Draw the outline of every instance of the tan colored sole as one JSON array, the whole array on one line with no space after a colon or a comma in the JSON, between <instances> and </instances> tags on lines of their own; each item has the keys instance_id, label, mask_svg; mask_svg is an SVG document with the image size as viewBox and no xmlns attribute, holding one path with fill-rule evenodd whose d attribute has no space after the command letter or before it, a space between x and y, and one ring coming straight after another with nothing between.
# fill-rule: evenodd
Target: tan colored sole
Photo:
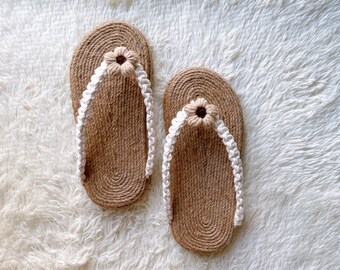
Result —
<instances>
[{"instance_id":1,"label":"tan colored sole","mask_svg":"<svg viewBox=\"0 0 340 270\"><path fill-rule=\"evenodd\" d=\"M185 248L198 253L206 253L217 252L223 248L230 242L233 231L234 214L236 204L232 168L224 145L215 130L202 127L191 127L185 124L174 147L173 157L171 165L171 186L173 213L173 220L171 226L173 235L177 242ZM164 99L164 111L165 127L167 131L176 113L192 100L201 97L205 98L209 103L217 106L220 112L220 117L228 127L236 142L240 151L242 151L243 139L243 122L242 113L238 98L228 83L216 73L207 69L199 68L190 68L179 73L170 81L166 89Z\"/></svg>"},{"instance_id":2,"label":"tan colored sole","mask_svg":"<svg viewBox=\"0 0 340 270\"><path fill-rule=\"evenodd\" d=\"M86 179L84 185L89 197L96 203L105 207L121 207L131 204L140 198L144 191L146 183L145 168L147 157L147 137L145 117L145 108L142 96L136 78L106 75L100 84L95 97L90 107L85 132L86 166L85 171ZM80 99L95 70L103 60L103 55L119 46L123 46L136 52L139 56L140 62L150 77L151 71L151 58L147 42L143 35L135 28L125 23L119 22L110 22L98 27L84 37L73 56L70 69L71 94L74 113L76 117Z\"/></svg>"}]
</instances>

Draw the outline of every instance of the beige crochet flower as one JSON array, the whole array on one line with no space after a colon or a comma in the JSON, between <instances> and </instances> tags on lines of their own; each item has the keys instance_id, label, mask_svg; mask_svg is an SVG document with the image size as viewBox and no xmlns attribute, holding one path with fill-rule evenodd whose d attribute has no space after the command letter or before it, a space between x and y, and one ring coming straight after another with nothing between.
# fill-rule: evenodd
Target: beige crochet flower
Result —
<instances>
[{"instance_id":1,"label":"beige crochet flower","mask_svg":"<svg viewBox=\"0 0 340 270\"><path fill-rule=\"evenodd\" d=\"M192 126L198 126L203 124L203 125L207 127L213 125L215 120L218 115L218 110L216 106L208 103L204 98L199 98L193 101L192 101L184 107L184 109L188 116L187 121L188 124Z\"/></svg>"},{"instance_id":2,"label":"beige crochet flower","mask_svg":"<svg viewBox=\"0 0 340 270\"><path fill-rule=\"evenodd\" d=\"M135 73L135 68L138 62L138 58L137 54L133 51L129 51L126 47L116 47L113 52L109 52L104 55L104 59L108 65L108 72L113 75L116 75L121 74L124 76L133 76Z\"/></svg>"}]
</instances>

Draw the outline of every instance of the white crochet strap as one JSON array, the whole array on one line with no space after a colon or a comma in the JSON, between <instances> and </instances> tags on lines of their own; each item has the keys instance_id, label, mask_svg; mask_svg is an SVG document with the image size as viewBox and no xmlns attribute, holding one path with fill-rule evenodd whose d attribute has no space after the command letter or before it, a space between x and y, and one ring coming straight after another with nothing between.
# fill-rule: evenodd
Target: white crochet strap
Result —
<instances>
[{"instance_id":1,"label":"white crochet strap","mask_svg":"<svg viewBox=\"0 0 340 270\"><path fill-rule=\"evenodd\" d=\"M83 182L86 178L85 173L86 156L85 158L85 143L84 130L90 105L95 96L99 84L110 68L110 63L105 59L95 71L81 98L76 122L76 136L77 158L77 174ZM154 119L154 106L153 95L150 82L148 79L147 75L142 66L138 62L133 66L133 73L138 82L142 94L144 98L144 102L146 109L146 124L148 136L148 155L146 163L145 172L147 178L152 175L154 163L155 142ZM126 71L129 72L130 65L122 73ZM114 67L117 66L116 62Z\"/></svg>"},{"instance_id":2,"label":"white crochet strap","mask_svg":"<svg viewBox=\"0 0 340 270\"><path fill-rule=\"evenodd\" d=\"M235 193L236 197L236 206L234 218L234 227L241 225L244 217L243 198L242 184L243 180L243 169L239 151L233 136L230 133L223 121L216 116L212 121L215 129L218 135L222 140L228 153L228 157L231 162L232 169L233 169ZM170 223L171 223L173 217L170 188L171 181L170 172L170 167L174 145L183 126L191 120L190 116L184 108L177 113L176 117L172 120L168 135L166 137L166 141L164 147L162 170L163 186L163 198L167 215Z\"/></svg>"}]
</instances>

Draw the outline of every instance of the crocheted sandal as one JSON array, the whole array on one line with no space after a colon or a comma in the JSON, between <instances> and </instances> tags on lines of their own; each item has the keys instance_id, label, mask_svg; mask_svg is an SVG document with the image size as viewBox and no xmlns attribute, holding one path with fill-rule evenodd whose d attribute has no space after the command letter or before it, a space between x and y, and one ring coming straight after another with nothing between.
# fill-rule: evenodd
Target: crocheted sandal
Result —
<instances>
[{"instance_id":1,"label":"crocheted sandal","mask_svg":"<svg viewBox=\"0 0 340 270\"><path fill-rule=\"evenodd\" d=\"M147 74L151 75L151 64L149 48L145 39L139 31L126 23L118 22L110 22L98 27L86 35L74 53L70 69L71 94L74 113L76 118L77 156L77 174L81 179L90 198L96 203L105 207L120 207L131 204L140 198L144 191L147 178L152 174L154 155L155 136L153 126L153 98Z\"/></svg>"},{"instance_id":2,"label":"crocheted sandal","mask_svg":"<svg viewBox=\"0 0 340 270\"><path fill-rule=\"evenodd\" d=\"M169 131L165 143L162 169L163 185L163 197L167 214L173 235L177 242L185 248L198 253L206 253L217 252L230 242L234 227L241 225L243 218L242 186L243 172L240 154L243 143L243 121L241 108L237 97L230 85L216 73L207 69L199 68L192 68L183 71L175 76L167 86L164 99L164 111L165 127Z\"/></svg>"}]
</instances>

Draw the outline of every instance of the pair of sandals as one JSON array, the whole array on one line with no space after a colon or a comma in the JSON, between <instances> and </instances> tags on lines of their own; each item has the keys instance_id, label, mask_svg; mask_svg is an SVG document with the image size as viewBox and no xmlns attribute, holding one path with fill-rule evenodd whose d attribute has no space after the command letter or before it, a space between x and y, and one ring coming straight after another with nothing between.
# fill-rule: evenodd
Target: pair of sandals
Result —
<instances>
[{"instance_id":1,"label":"pair of sandals","mask_svg":"<svg viewBox=\"0 0 340 270\"><path fill-rule=\"evenodd\" d=\"M96 28L85 37L74 53L70 69L72 105L76 119L77 155L77 172L90 198L96 203L104 207L117 208L132 204L138 200L144 192L147 180L153 173L155 150L155 137L154 124L155 110L151 85L149 79L152 75L151 55L146 39L136 28L124 22L110 22ZM243 144L243 124L242 113L238 98L228 83L216 73L204 68L190 68L179 73L168 83L164 96L164 112L165 128L169 131L165 141L162 168L164 204L173 235L177 242L185 248L198 253L210 253L219 251L229 243L234 229L242 223L244 210L242 189L243 171L240 155Z\"/></svg>"}]
</instances>

